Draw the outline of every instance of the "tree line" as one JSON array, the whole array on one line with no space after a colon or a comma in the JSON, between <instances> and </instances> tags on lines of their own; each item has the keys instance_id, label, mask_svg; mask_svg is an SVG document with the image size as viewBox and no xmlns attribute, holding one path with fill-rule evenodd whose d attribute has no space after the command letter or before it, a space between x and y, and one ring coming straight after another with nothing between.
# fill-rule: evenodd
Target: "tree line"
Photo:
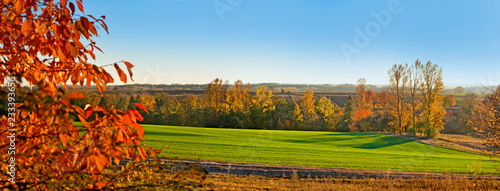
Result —
<instances>
[{"instance_id":1,"label":"tree line","mask_svg":"<svg viewBox=\"0 0 500 191\"><path fill-rule=\"evenodd\" d=\"M434 138L441 131L456 133L466 133L474 131L470 121L480 102L478 96L471 93L466 95L462 101L460 109L446 112L446 108L455 105L456 100L453 95L444 95L440 94L444 87L442 79L442 69L437 65L430 62L423 64L418 59L413 65L403 64L396 64L388 71L389 83L384 91L376 93L371 90L366 90L366 79L360 78L356 86L356 96L349 96L345 107L341 108L326 97L315 97L313 91L309 90L299 99L292 99L286 100L275 95L272 90L265 86L257 86L253 92L250 84L246 84L239 80L231 84L218 78L208 84L202 96L189 95L185 96L173 96L166 93L144 94L135 94L113 93L102 95L84 92L84 99L74 101L84 108L86 104L102 106L126 111L134 103L140 103L148 110L149 114L144 113L144 123L168 125L262 129L307 130L322 130L348 132L358 132L377 131L397 133L407 133L414 136L418 134Z\"/></svg>"}]
</instances>

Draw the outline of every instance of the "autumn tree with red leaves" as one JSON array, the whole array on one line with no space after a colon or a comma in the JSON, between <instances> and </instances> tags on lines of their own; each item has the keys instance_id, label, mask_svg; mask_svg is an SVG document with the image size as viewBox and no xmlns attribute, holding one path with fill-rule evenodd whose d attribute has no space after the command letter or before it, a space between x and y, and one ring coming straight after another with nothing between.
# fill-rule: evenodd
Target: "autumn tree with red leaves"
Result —
<instances>
[{"instance_id":1,"label":"autumn tree with red leaves","mask_svg":"<svg viewBox=\"0 0 500 191\"><path fill-rule=\"evenodd\" d=\"M9 95L16 104L9 109L9 115L0 117L0 140L2 169L7 169L5 165L15 163L15 175L0 172L1 180L0 187L12 189L36 189L40 190L57 189L78 189L112 188L112 184L118 178L106 176L104 169L124 158L129 158L138 161L154 155L155 151L144 145L140 144L144 137L144 131L139 123L143 118L136 109L124 111L113 108L106 110L102 106L92 105L84 109L71 104L71 100L83 99L84 95L77 92L69 93L67 85L69 82L75 88L78 84L88 86L95 85L102 95L107 84L115 82L112 76L104 69L106 66L99 66L91 63L91 59L95 59L95 51L100 50L94 41L100 30L108 31L104 16L97 18L86 14L81 0L77 0L73 2L49 0L3 0L1 4L2 11L0 19L0 39L2 43L0 47L0 83L10 88L2 88L2 95ZM107 66L114 67L123 83L127 83L127 76L118 64L124 63L132 80L132 63L121 61ZM76 116L82 123L82 127L74 126L72 116ZM6 153L7 148L12 147L12 141L15 145L14 153ZM32 90L22 89L21 83L29 84ZM87 122L88 116L94 116L94 120ZM15 140L5 138L14 134ZM136 104L139 108L144 109L142 105ZM144 150L143 146L150 150Z\"/></svg>"}]
</instances>

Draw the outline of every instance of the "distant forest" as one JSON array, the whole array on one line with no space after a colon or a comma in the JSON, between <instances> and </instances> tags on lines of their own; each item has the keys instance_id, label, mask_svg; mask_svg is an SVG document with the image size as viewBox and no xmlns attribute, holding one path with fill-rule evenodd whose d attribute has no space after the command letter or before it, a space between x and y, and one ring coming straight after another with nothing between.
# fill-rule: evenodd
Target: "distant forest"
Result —
<instances>
[{"instance_id":1,"label":"distant forest","mask_svg":"<svg viewBox=\"0 0 500 191\"><path fill-rule=\"evenodd\" d=\"M271 90L275 93L286 93L303 92L310 90L317 92L322 91L356 92L356 84L291 84L269 83L259 83L257 84L251 84L251 90L255 90L256 88L261 86L266 87ZM203 91L207 88L208 84L129 84L125 85L117 85L109 86L108 92L121 91L144 91L153 90L157 91L164 90L171 91L178 90ZM491 89L495 87L477 86L463 86L463 88L464 92L455 92L456 87L444 88L441 93L451 94L449 93L460 94L471 93L482 94L489 91L488 87ZM366 84L366 90L371 90L375 92L387 91L387 85L374 85ZM97 90L94 86L93 88L97 93ZM456 86L461 88L462 86ZM92 91L92 88L89 90Z\"/></svg>"}]
</instances>

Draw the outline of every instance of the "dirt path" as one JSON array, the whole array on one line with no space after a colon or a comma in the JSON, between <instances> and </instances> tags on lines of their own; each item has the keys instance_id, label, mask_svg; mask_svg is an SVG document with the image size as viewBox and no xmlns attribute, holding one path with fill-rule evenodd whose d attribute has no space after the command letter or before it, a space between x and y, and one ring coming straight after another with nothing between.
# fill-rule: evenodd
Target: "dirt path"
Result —
<instances>
[{"instance_id":1,"label":"dirt path","mask_svg":"<svg viewBox=\"0 0 500 191\"><path fill-rule=\"evenodd\" d=\"M295 166L268 165L260 164L235 163L227 162L202 161L190 160L182 160L160 159L171 164L170 168L172 171L187 170L196 164L203 168L210 173L225 173L237 175L254 175L270 177L278 177L323 178L327 177L342 178L400 178L404 179L419 178L424 178L443 179L448 178L457 179L461 179L465 178L470 179L477 179L500 180L500 176L484 175L470 175L448 174L426 173L391 171L361 170L350 169L311 167Z\"/></svg>"},{"instance_id":2,"label":"dirt path","mask_svg":"<svg viewBox=\"0 0 500 191\"><path fill-rule=\"evenodd\" d=\"M435 139L419 136L415 137L407 135L403 135L390 133L386 133L376 132L382 134L391 135L407 139L421 143L434 146L447 148L455 150L473 153L487 156L485 141L481 139L472 137L471 136L452 134L441 134L439 138ZM500 155L494 155L496 156L500 156Z\"/></svg>"}]
</instances>

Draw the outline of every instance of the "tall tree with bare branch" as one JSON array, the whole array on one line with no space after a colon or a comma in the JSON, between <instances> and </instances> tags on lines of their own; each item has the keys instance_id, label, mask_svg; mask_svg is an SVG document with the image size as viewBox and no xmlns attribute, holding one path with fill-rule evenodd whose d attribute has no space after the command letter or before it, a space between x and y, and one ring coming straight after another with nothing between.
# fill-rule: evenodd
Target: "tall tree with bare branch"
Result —
<instances>
[{"instance_id":1,"label":"tall tree with bare branch","mask_svg":"<svg viewBox=\"0 0 500 191\"><path fill-rule=\"evenodd\" d=\"M412 125L413 131L411 131L415 137L418 130L417 126L418 114L421 103L420 89L422 85L422 78L421 74L422 66L421 61L417 59L413 65L408 69L408 74L407 72L408 77L409 87L408 91L410 104L411 104L411 115Z\"/></svg>"},{"instance_id":2,"label":"tall tree with bare branch","mask_svg":"<svg viewBox=\"0 0 500 191\"><path fill-rule=\"evenodd\" d=\"M396 120L394 124L393 130L399 133L402 133L406 131L405 126L408 124L406 119L409 112L406 102L409 87L408 68L408 64L394 64L392 68L388 72L390 80L389 79L389 84L388 88L390 93L393 94L395 99L391 105L393 110L394 117Z\"/></svg>"}]
</instances>

